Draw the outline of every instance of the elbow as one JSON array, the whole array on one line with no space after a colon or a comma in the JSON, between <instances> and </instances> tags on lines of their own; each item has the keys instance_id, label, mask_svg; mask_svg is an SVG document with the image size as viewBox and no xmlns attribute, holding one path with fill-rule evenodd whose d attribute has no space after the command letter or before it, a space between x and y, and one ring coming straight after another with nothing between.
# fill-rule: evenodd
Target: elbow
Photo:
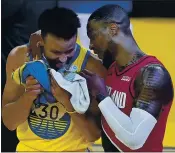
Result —
<instances>
[{"instance_id":1,"label":"elbow","mask_svg":"<svg viewBox=\"0 0 175 153\"><path fill-rule=\"evenodd\" d=\"M92 140L90 140L94 142L97 141L101 136L101 131L100 131L94 135Z\"/></svg>"},{"instance_id":2,"label":"elbow","mask_svg":"<svg viewBox=\"0 0 175 153\"><path fill-rule=\"evenodd\" d=\"M126 143L126 146L132 150L136 150L142 148L145 142L145 140L143 143L143 140L139 140L131 139L130 140L128 139Z\"/></svg>"},{"instance_id":3,"label":"elbow","mask_svg":"<svg viewBox=\"0 0 175 153\"><path fill-rule=\"evenodd\" d=\"M16 130L16 128L13 124L9 122L8 118L6 117L4 112L2 110L2 119L3 123L8 130L12 131Z\"/></svg>"},{"instance_id":4,"label":"elbow","mask_svg":"<svg viewBox=\"0 0 175 153\"><path fill-rule=\"evenodd\" d=\"M140 144L134 143L130 144L128 146L131 150L135 150L139 149L144 145L142 144L138 143Z\"/></svg>"},{"instance_id":5,"label":"elbow","mask_svg":"<svg viewBox=\"0 0 175 153\"><path fill-rule=\"evenodd\" d=\"M100 130L96 132L87 137L87 140L90 142L94 142L98 140L101 136L101 130Z\"/></svg>"},{"instance_id":6,"label":"elbow","mask_svg":"<svg viewBox=\"0 0 175 153\"><path fill-rule=\"evenodd\" d=\"M3 118L3 122L5 126L8 130L12 131L16 130L16 127L14 126L4 119Z\"/></svg>"},{"instance_id":7,"label":"elbow","mask_svg":"<svg viewBox=\"0 0 175 153\"><path fill-rule=\"evenodd\" d=\"M16 127L15 127L8 125L4 125L6 126L8 130L12 131L16 130Z\"/></svg>"}]
</instances>

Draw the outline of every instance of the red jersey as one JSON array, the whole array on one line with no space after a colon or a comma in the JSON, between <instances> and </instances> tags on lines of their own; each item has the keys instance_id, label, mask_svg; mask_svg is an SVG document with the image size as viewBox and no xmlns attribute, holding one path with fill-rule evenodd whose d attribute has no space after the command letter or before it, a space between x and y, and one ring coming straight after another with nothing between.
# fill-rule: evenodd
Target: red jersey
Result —
<instances>
[{"instance_id":1,"label":"red jersey","mask_svg":"<svg viewBox=\"0 0 175 153\"><path fill-rule=\"evenodd\" d=\"M141 58L135 63L129 66L122 71L120 73L115 62L112 64L108 71L108 75L106 80L106 84L108 89L108 92L114 102L119 109L128 116L130 116L131 111L134 106L134 99L135 95L134 82L137 76L137 74L141 69L147 65L154 64L160 64L162 65L160 61L154 57L152 56L144 56ZM167 119L171 106L172 102L167 105L163 107L159 117L155 126L145 143L140 149L135 150L133 151L145 152L155 152L155 151L159 152L163 150L163 141L166 125ZM111 129L103 116L102 117L102 126L104 131L111 142L116 148L124 152L131 152L134 150L132 150L119 141L112 130Z\"/></svg>"}]
</instances>

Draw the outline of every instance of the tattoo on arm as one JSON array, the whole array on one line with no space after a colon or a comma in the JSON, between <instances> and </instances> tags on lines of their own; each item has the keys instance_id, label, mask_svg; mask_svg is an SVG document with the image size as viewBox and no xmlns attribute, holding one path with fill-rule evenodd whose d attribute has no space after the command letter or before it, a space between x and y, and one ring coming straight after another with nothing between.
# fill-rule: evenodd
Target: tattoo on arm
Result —
<instances>
[{"instance_id":1,"label":"tattoo on arm","mask_svg":"<svg viewBox=\"0 0 175 153\"><path fill-rule=\"evenodd\" d=\"M135 106L137 108L143 109L152 115L157 119L158 118L160 113L161 113L162 107L164 105L166 105L172 101L173 97L173 87L171 78L168 72L163 66L156 64L150 64L152 65L148 65L142 69L140 73L136 79L134 83L134 88L136 89Z\"/></svg>"}]
</instances>

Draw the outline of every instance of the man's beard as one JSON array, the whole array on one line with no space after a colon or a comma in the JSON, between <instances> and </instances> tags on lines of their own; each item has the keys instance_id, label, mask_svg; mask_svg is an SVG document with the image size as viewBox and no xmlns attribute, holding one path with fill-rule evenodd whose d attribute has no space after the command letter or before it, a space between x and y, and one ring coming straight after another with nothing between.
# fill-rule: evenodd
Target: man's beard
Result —
<instances>
[{"instance_id":1,"label":"man's beard","mask_svg":"<svg viewBox=\"0 0 175 153\"><path fill-rule=\"evenodd\" d=\"M66 65L66 64L70 64L69 63L72 58L73 57L69 57L65 63L63 63L57 59L53 60L54 59L47 59L48 62L50 67L53 69L57 70L56 71L60 69ZM59 65L61 66L58 66Z\"/></svg>"}]
</instances>

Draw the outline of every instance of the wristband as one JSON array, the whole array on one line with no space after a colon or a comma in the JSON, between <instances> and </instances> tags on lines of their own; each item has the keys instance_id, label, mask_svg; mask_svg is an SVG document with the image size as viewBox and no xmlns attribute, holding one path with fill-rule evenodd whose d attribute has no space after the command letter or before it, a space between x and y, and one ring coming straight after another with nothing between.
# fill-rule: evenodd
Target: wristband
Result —
<instances>
[{"instance_id":1,"label":"wristband","mask_svg":"<svg viewBox=\"0 0 175 153\"><path fill-rule=\"evenodd\" d=\"M99 103L105 99L107 97L100 93L96 95L96 99L98 103Z\"/></svg>"}]
</instances>

